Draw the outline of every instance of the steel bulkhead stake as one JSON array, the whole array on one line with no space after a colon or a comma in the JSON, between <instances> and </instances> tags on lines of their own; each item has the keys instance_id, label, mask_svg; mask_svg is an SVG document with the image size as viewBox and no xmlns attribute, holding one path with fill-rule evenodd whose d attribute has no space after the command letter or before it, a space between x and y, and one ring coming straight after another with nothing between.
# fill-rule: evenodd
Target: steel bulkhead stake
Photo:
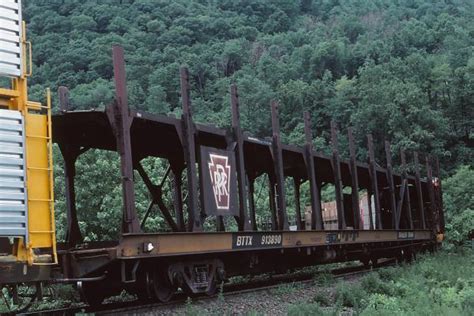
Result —
<instances>
[{"instance_id":1,"label":"steel bulkhead stake","mask_svg":"<svg viewBox=\"0 0 474 316\"><path fill-rule=\"evenodd\" d=\"M123 214L122 233L136 233L141 232L140 226L136 214L133 175L133 167L131 143L130 129L133 119L130 115L128 104L128 98L126 86L126 80L124 54L124 49L120 46L114 44L113 49L114 82L115 82L116 97L114 105L108 108L108 118L115 131L115 135L117 139L117 150L120 156L122 181L122 187L124 210Z\"/></svg>"},{"instance_id":2,"label":"steel bulkhead stake","mask_svg":"<svg viewBox=\"0 0 474 316\"><path fill-rule=\"evenodd\" d=\"M341 176L340 161L339 159L338 148L337 129L335 121L331 121L331 133L332 155L332 164L334 177L335 187L336 200L336 204L338 219L338 229L346 229L346 225L344 209L343 198L343 188Z\"/></svg>"},{"instance_id":3,"label":"steel bulkhead stake","mask_svg":"<svg viewBox=\"0 0 474 316\"><path fill-rule=\"evenodd\" d=\"M310 186L311 208L311 229L323 230L323 225L321 203L318 184L316 180L316 173L314 161L312 138L311 121L309 112L305 111L304 114L305 143L305 160L307 175L309 182Z\"/></svg>"},{"instance_id":4,"label":"steel bulkhead stake","mask_svg":"<svg viewBox=\"0 0 474 316\"><path fill-rule=\"evenodd\" d=\"M438 216L438 212L436 202L434 190L433 178L432 173L431 162L431 158L428 154L425 158L426 163L427 175L427 180L428 190L430 202L430 206L431 216L432 225L431 229L436 228L436 232L440 231Z\"/></svg>"},{"instance_id":5,"label":"steel bulkhead stake","mask_svg":"<svg viewBox=\"0 0 474 316\"><path fill-rule=\"evenodd\" d=\"M442 188L441 177L439 160L438 156L435 156L435 175L437 178L437 183L438 187L437 191L438 193L437 195L438 209L440 213L440 219L441 219L440 223L441 233L443 233L444 235L445 229L444 211L443 208L443 199Z\"/></svg>"},{"instance_id":6,"label":"steel bulkhead stake","mask_svg":"<svg viewBox=\"0 0 474 316\"><path fill-rule=\"evenodd\" d=\"M390 143L389 141L385 141L385 145L386 161L387 164L386 169L386 174L387 182L389 187L390 195L390 207L392 214L392 228L398 230L399 228L398 222L397 219L397 210L395 192L395 188L394 184L392 164L391 153L391 148Z\"/></svg>"},{"instance_id":7,"label":"steel bulkhead stake","mask_svg":"<svg viewBox=\"0 0 474 316\"><path fill-rule=\"evenodd\" d=\"M372 134L367 134L367 140L369 155L369 172L371 180L372 189L374 197L375 217L375 229L382 229L381 212L380 197L378 185L378 182L376 166L375 157Z\"/></svg>"},{"instance_id":8,"label":"steel bulkhead stake","mask_svg":"<svg viewBox=\"0 0 474 316\"><path fill-rule=\"evenodd\" d=\"M180 72L181 93L183 113L182 117L184 136L184 144L183 144L185 155L185 159L187 167L188 201L188 231L202 231L200 212L198 206L198 181L196 175L197 169L196 171L195 129L192 117L192 112L190 96L189 73L187 67L181 67Z\"/></svg>"},{"instance_id":9,"label":"steel bulkhead stake","mask_svg":"<svg viewBox=\"0 0 474 316\"><path fill-rule=\"evenodd\" d=\"M421 227L422 229L426 229L426 224L424 206L424 202L421 183L420 172L418 153L419 152L414 152L415 177L416 189L418 201L418 208L420 213L421 221Z\"/></svg>"},{"instance_id":10,"label":"steel bulkhead stake","mask_svg":"<svg viewBox=\"0 0 474 316\"><path fill-rule=\"evenodd\" d=\"M400 153L402 170L403 180L404 178L404 184L406 187L405 198L406 206L408 221L409 228L412 229L414 228L413 223L412 213L411 206L411 201L409 184L407 168L405 151L401 149ZM399 202L402 203L402 201Z\"/></svg>"},{"instance_id":11,"label":"steel bulkhead stake","mask_svg":"<svg viewBox=\"0 0 474 316\"><path fill-rule=\"evenodd\" d=\"M277 190L277 202L279 225L279 229L284 230L289 230L289 226L288 221L286 210L285 183L282 152L281 143L280 130L279 119L278 104L275 100L271 102L272 118L272 131L273 129L272 142L273 154L275 162L275 171Z\"/></svg>"},{"instance_id":12,"label":"steel bulkhead stake","mask_svg":"<svg viewBox=\"0 0 474 316\"><path fill-rule=\"evenodd\" d=\"M352 191L351 193L353 210L354 216L354 223L355 229L361 229L363 228L360 217L359 196L359 189L357 168L355 151L353 134L351 126L348 129L349 151L350 153L350 167Z\"/></svg>"},{"instance_id":13,"label":"steel bulkhead stake","mask_svg":"<svg viewBox=\"0 0 474 316\"><path fill-rule=\"evenodd\" d=\"M255 225L253 216L248 217L247 197L244 153L243 144L243 137L240 124L239 103L239 97L237 87L234 83L230 88L231 96L232 124L233 138L237 145L236 148L236 159L239 199L239 230L251 230Z\"/></svg>"}]
</instances>

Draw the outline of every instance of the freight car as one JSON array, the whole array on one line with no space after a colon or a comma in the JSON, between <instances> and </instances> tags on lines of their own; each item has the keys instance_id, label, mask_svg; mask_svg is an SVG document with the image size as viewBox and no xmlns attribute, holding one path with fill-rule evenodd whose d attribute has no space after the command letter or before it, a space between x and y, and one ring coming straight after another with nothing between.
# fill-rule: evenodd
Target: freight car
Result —
<instances>
[{"instance_id":1,"label":"freight car","mask_svg":"<svg viewBox=\"0 0 474 316\"><path fill-rule=\"evenodd\" d=\"M24 41L24 33L19 31L14 39L22 49L14 60L0 60L0 65L19 62L15 70L1 73L14 79L11 88L0 90L2 103L0 135L0 233L2 244L0 259L0 284L11 285L34 282L75 282L87 302L97 305L107 296L116 294L125 289L143 299L169 300L179 287L189 293L214 293L218 284L231 276L275 272L322 263L359 260L367 264L377 264L378 259L392 257L409 260L419 251L437 248L445 235L438 163L435 159L433 176L431 156L426 157L426 177L421 178L417 152L413 153L415 172L408 175L405 153L401 152L401 174L394 173L392 166L390 144L385 142L386 168L376 165L372 136L367 136L369 163L356 162L353 132L348 129L350 159L343 160L339 155L337 126L331 122L332 156L323 155L313 148L310 113L304 115L305 145L301 147L281 143L277 102L271 103L272 139L261 139L242 133L239 115L239 94L235 85L230 86L232 123L228 130L197 124L193 120L188 69L182 68L180 72L182 116L177 118L134 110L128 107L123 48L113 46L115 101L104 110L73 111L69 101L67 87L59 88L60 112L50 117L50 97L45 107L26 100L26 78L24 60L30 45ZM113 151L119 154L122 191L121 237L115 241L84 242L78 221L75 192L76 160L90 149ZM66 240L56 246L53 211L52 141L58 145L64 159L67 224ZM151 157L165 159L170 167L163 180L172 183L173 207L166 206L161 184L154 183L141 161ZM263 229L256 224L255 182L262 174L268 177L269 210L265 210L271 219L271 227ZM321 191L325 185L334 185L336 221L335 227L325 227L322 214ZM140 219L137 213L135 198L135 179L139 175L149 191L150 201L148 212ZM142 228L155 204L169 227L166 232L145 233ZM290 230L286 190L290 179L294 188L296 230ZM300 196L303 182L308 182L310 201L308 217L301 213ZM367 194L367 202L362 213L359 201L362 194Z\"/></svg>"}]
</instances>

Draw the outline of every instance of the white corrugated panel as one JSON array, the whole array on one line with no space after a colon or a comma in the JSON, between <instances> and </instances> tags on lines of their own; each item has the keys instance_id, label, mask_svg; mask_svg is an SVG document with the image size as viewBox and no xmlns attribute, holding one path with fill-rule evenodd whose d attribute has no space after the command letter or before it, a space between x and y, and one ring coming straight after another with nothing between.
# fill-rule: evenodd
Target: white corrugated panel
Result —
<instances>
[{"instance_id":1,"label":"white corrugated panel","mask_svg":"<svg viewBox=\"0 0 474 316\"><path fill-rule=\"evenodd\" d=\"M0 0L0 76L17 77L21 75L22 68L21 57L22 52L20 39L22 27L21 26L22 21L21 14L21 0Z\"/></svg>"},{"instance_id":2,"label":"white corrugated panel","mask_svg":"<svg viewBox=\"0 0 474 316\"><path fill-rule=\"evenodd\" d=\"M25 140L23 118L20 111L4 110L0 110L0 236L5 236L14 237L21 236L27 238L27 200L25 182L26 171L25 163L24 138Z\"/></svg>"}]
</instances>

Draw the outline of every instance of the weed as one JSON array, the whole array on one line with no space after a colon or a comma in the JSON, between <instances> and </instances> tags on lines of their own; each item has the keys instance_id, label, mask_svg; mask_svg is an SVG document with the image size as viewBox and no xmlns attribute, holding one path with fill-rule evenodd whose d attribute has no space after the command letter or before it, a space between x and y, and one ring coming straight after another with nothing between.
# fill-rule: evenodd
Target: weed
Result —
<instances>
[{"instance_id":1,"label":"weed","mask_svg":"<svg viewBox=\"0 0 474 316\"><path fill-rule=\"evenodd\" d=\"M318 303L321 306L330 306L331 302L331 301L329 297L328 293L320 292L318 292L314 298L314 302Z\"/></svg>"},{"instance_id":2,"label":"weed","mask_svg":"<svg viewBox=\"0 0 474 316\"><path fill-rule=\"evenodd\" d=\"M199 310L199 308L195 307L193 304L191 297L188 297L186 300L185 306L185 310L184 314L187 316L197 316L202 314Z\"/></svg>"},{"instance_id":3,"label":"weed","mask_svg":"<svg viewBox=\"0 0 474 316\"><path fill-rule=\"evenodd\" d=\"M350 307L357 308L361 307L362 300L367 296L367 294L362 287L358 284L353 284L339 283L337 287L336 294L336 301L341 305L346 307Z\"/></svg>"},{"instance_id":4,"label":"weed","mask_svg":"<svg viewBox=\"0 0 474 316\"><path fill-rule=\"evenodd\" d=\"M223 295L224 286L224 282L221 282L220 287L219 285L218 300L220 303L224 303L225 302L224 293Z\"/></svg>"},{"instance_id":5,"label":"weed","mask_svg":"<svg viewBox=\"0 0 474 316\"><path fill-rule=\"evenodd\" d=\"M287 283L279 285L277 288L271 290L272 294L279 295L291 294L293 291L301 287L301 284L295 283Z\"/></svg>"},{"instance_id":6,"label":"weed","mask_svg":"<svg viewBox=\"0 0 474 316\"><path fill-rule=\"evenodd\" d=\"M394 291L392 286L391 285L392 283L382 281L378 273L374 272L363 278L361 282L362 289L369 293L376 293L388 295L392 295Z\"/></svg>"},{"instance_id":7,"label":"weed","mask_svg":"<svg viewBox=\"0 0 474 316\"><path fill-rule=\"evenodd\" d=\"M388 268L380 269L378 272L379 275L381 280L386 281L391 281L395 279L400 276L400 272L398 268L390 267Z\"/></svg>"},{"instance_id":8,"label":"weed","mask_svg":"<svg viewBox=\"0 0 474 316\"><path fill-rule=\"evenodd\" d=\"M334 281L334 276L330 273L326 271L323 271L315 276L314 279L317 284L321 286L327 286L333 283Z\"/></svg>"}]
</instances>

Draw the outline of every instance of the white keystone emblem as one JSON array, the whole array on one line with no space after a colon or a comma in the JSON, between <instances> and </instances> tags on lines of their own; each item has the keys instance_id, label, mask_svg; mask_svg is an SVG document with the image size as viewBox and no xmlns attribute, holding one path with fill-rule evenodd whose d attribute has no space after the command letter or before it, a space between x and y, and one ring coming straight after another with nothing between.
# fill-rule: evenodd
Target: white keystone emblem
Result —
<instances>
[{"instance_id":1,"label":"white keystone emblem","mask_svg":"<svg viewBox=\"0 0 474 316\"><path fill-rule=\"evenodd\" d=\"M230 184L229 180L231 173L231 167L228 163L228 157L214 154L210 154L210 161L208 164L213 191L217 209L229 209L230 197Z\"/></svg>"}]
</instances>

